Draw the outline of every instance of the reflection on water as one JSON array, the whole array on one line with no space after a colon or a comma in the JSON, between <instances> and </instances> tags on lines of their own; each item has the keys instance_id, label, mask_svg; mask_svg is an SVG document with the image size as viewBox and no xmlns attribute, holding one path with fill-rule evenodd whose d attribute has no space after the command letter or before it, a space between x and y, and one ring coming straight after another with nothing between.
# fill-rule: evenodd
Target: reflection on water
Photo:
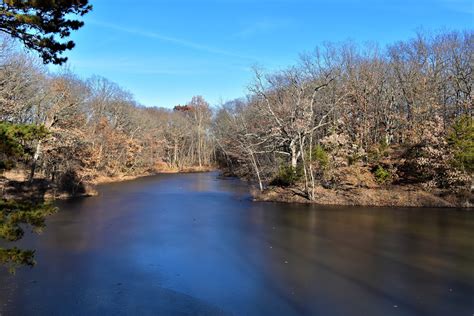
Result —
<instances>
[{"instance_id":1,"label":"reflection on water","mask_svg":"<svg viewBox=\"0 0 474 316\"><path fill-rule=\"evenodd\" d=\"M470 211L434 209L389 209L295 205L251 202L246 185L240 181L216 179L216 174L163 175L122 183L102 186L101 196L60 203L61 211L48 220L48 227L42 236L26 236L18 246L37 248L37 266L32 269L20 269L15 277L0 272L0 313L4 315L59 314L76 315L111 314L153 314L316 315L473 315L474 308L474 214Z\"/></svg>"}]
</instances>

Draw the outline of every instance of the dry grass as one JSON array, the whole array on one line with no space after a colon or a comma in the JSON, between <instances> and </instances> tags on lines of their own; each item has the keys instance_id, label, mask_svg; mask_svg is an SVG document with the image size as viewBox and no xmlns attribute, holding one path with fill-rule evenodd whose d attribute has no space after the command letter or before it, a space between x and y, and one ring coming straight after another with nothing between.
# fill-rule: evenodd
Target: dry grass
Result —
<instances>
[{"instance_id":1,"label":"dry grass","mask_svg":"<svg viewBox=\"0 0 474 316\"><path fill-rule=\"evenodd\" d=\"M300 195L296 194L294 189L274 187L269 188L263 192L254 190L252 193L256 201L269 201L305 203L312 203L324 205L341 205L364 206L381 206L404 207L473 207L465 197L460 197L453 195L441 196L437 194L414 188L395 186L388 188L354 188L345 190L329 189L318 187L315 190L315 201L310 201Z\"/></svg>"}]
</instances>

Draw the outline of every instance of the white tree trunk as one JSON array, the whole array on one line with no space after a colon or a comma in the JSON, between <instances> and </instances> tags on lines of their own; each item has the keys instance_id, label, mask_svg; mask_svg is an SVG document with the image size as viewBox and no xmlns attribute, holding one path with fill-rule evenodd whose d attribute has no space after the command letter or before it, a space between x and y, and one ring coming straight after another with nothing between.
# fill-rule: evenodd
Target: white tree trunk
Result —
<instances>
[{"instance_id":1,"label":"white tree trunk","mask_svg":"<svg viewBox=\"0 0 474 316\"><path fill-rule=\"evenodd\" d=\"M260 170L259 170L257 162L255 157L252 151L250 151L251 160L255 170L259 184L259 187L260 191L263 191L263 186L260 174Z\"/></svg>"},{"instance_id":2,"label":"white tree trunk","mask_svg":"<svg viewBox=\"0 0 474 316\"><path fill-rule=\"evenodd\" d=\"M292 140L290 144L291 156L291 167L292 167L294 171L296 171L297 163L299 155L299 152L297 148L297 144L295 140Z\"/></svg>"},{"instance_id":3,"label":"white tree trunk","mask_svg":"<svg viewBox=\"0 0 474 316\"><path fill-rule=\"evenodd\" d=\"M41 140L38 140L33 158L30 174L29 180L32 181L33 181L35 173L36 170L37 162L41 154L42 146Z\"/></svg>"}]
</instances>

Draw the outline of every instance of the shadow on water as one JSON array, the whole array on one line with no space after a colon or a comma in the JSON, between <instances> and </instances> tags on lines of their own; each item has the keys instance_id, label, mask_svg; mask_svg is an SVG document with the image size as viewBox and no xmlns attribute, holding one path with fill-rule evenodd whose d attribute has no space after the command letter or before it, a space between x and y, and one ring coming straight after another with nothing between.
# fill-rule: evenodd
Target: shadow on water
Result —
<instances>
[{"instance_id":1,"label":"shadow on water","mask_svg":"<svg viewBox=\"0 0 474 316\"><path fill-rule=\"evenodd\" d=\"M37 266L32 269L20 269L15 277L0 272L0 311L1 315L60 314L76 315L113 314L259 315L472 315L474 291L474 213L461 210L334 207L251 202L246 184L234 179L230 180L218 179L215 173L201 174L163 175L101 186L101 196L58 203L61 211L49 219L46 231L40 236L28 235L18 244L37 249Z\"/></svg>"}]
</instances>

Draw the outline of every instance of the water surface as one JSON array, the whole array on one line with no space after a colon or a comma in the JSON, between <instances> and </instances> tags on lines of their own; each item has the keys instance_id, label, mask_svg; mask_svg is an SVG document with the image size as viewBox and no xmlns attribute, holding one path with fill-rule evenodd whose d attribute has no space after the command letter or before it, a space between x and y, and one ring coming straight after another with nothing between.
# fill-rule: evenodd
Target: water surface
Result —
<instances>
[{"instance_id":1,"label":"water surface","mask_svg":"<svg viewBox=\"0 0 474 316\"><path fill-rule=\"evenodd\" d=\"M41 236L28 234L17 246L36 249L38 264L33 268L20 268L14 277L0 270L0 315L7 315L315 315L474 315L474 213L466 210L330 207L251 202L246 184L237 180L218 179L215 173L201 174L162 175L100 187L100 196L59 203L60 212L48 218L46 231Z\"/></svg>"}]
</instances>

